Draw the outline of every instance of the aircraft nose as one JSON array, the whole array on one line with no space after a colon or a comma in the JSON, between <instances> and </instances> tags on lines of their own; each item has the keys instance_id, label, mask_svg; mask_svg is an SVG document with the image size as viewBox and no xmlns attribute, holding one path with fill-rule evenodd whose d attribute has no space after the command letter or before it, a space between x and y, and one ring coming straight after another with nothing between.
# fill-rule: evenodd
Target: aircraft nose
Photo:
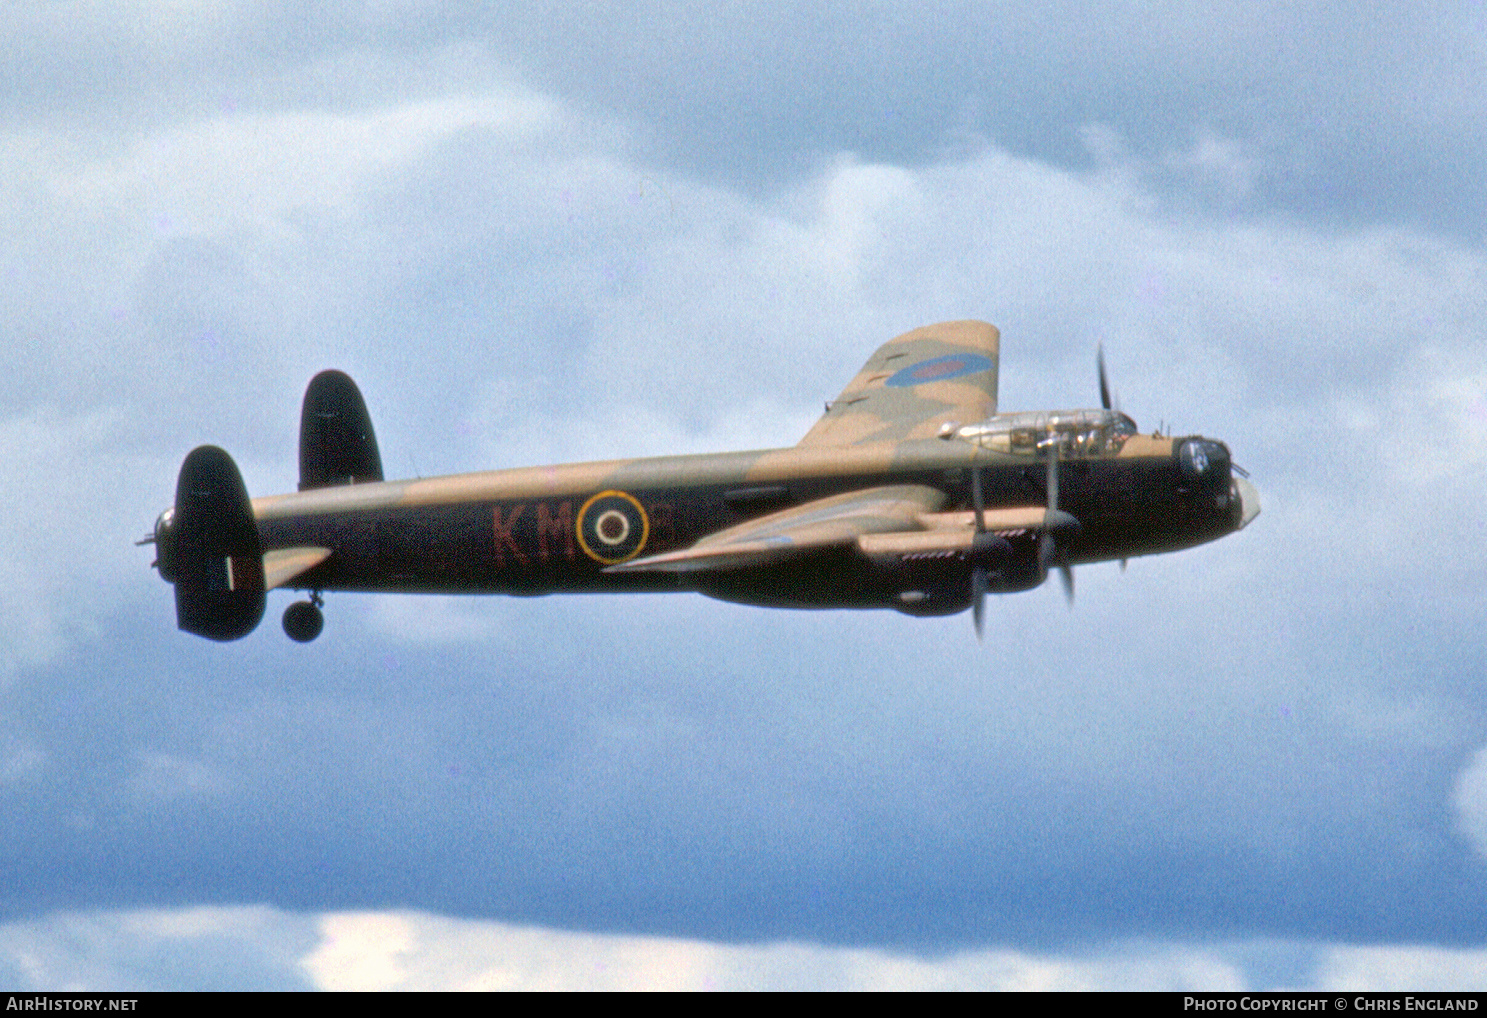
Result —
<instances>
[{"instance_id":1,"label":"aircraft nose","mask_svg":"<svg viewBox=\"0 0 1487 1018\"><path fill-rule=\"evenodd\" d=\"M1187 483L1213 489L1216 480L1221 491L1223 482L1230 472L1230 457L1227 447L1219 442L1196 437L1182 441L1178 448L1178 459L1183 476Z\"/></svg>"},{"instance_id":2,"label":"aircraft nose","mask_svg":"<svg viewBox=\"0 0 1487 1018\"><path fill-rule=\"evenodd\" d=\"M1260 513L1261 509L1258 490L1250 481L1241 476L1235 476L1233 480L1241 502L1239 529L1243 529Z\"/></svg>"}]
</instances>

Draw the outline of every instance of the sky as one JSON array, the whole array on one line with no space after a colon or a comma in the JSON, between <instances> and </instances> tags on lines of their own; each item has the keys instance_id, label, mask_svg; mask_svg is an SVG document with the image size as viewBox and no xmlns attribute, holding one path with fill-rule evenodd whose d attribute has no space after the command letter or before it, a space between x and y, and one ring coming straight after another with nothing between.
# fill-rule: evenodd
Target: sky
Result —
<instances>
[{"instance_id":1,"label":"sky","mask_svg":"<svg viewBox=\"0 0 1487 1018\"><path fill-rule=\"evenodd\" d=\"M0 22L0 923L0 986L27 988L1480 988L1487 980L1487 639L1482 622L1487 454L1487 4L1293 3L549 4L12 3ZM1095 349L1139 425L1224 439L1259 489L1264 513L1244 532L1185 553L1082 568L1072 610L1056 584L991 601L981 644L967 618L753 609L689 595L512 599L329 595L323 636L302 647L279 631L280 591L254 635L223 646L182 634L142 538L171 499L180 459L203 442L230 450L254 495L293 490L302 386L326 366L350 372L368 399L389 477L558 462L793 445L881 342L923 324L966 317L1000 326L1003 411L1096 404Z\"/></svg>"}]
</instances>

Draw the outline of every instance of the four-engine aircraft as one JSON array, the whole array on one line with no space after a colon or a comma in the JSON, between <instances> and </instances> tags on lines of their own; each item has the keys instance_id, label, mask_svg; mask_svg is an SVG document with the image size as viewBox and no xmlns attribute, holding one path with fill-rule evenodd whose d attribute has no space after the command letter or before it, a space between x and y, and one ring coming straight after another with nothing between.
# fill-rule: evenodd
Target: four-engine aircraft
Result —
<instances>
[{"instance_id":1,"label":"four-engine aircraft","mask_svg":"<svg viewBox=\"0 0 1487 1018\"><path fill-rule=\"evenodd\" d=\"M971 608L981 632L984 595L1037 588L1055 568L1072 599L1074 565L1184 549L1240 530L1259 513L1258 493L1216 439L1141 434L1130 417L1113 407L1100 357L1101 409L998 414L999 331L985 322L959 321L918 328L883 345L799 443L787 449L573 464L386 482L367 407L352 379L335 370L311 380L302 405L299 491L251 500L231 456L212 445L192 450L180 468L174 506L160 515L152 535L159 574L175 587L178 628L216 641L236 640L256 629L269 591L282 586L310 592L283 615L285 633L303 643L321 633L325 591L545 594L563 592L694 591L731 602L789 608L890 608L913 615L945 615Z\"/></svg>"}]
</instances>

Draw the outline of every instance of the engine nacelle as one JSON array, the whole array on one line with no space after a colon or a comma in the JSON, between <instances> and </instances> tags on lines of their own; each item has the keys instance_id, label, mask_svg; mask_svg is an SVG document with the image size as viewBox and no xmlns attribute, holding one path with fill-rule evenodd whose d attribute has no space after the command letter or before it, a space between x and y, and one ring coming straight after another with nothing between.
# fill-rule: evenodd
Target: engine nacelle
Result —
<instances>
[{"instance_id":1,"label":"engine nacelle","mask_svg":"<svg viewBox=\"0 0 1487 1018\"><path fill-rule=\"evenodd\" d=\"M898 591L893 607L903 613L918 616L952 615L968 609L974 598L972 576L977 567L984 570L987 593L1005 593L1035 588L1046 579L1047 571L1038 554L1038 539L1045 526L1060 530L1078 523L1056 509L1051 515L1040 509L1019 511L1040 529L1015 528L1003 534L947 525L918 532L860 536L857 547L886 577L886 583ZM959 514L948 514L946 520L959 520Z\"/></svg>"}]
</instances>

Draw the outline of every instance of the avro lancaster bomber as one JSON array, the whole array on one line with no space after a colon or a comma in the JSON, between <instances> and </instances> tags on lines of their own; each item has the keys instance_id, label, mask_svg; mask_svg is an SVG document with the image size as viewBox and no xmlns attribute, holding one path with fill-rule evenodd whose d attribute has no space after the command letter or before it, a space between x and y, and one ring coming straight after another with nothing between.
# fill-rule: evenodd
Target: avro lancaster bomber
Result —
<instances>
[{"instance_id":1,"label":"avro lancaster bomber","mask_svg":"<svg viewBox=\"0 0 1487 1018\"><path fill-rule=\"evenodd\" d=\"M297 492L251 500L232 457L212 445L194 449L180 468L174 506L159 517L152 535L160 576L174 585L179 629L218 641L237 640L257 628L270 589L285 587L309 592L285 610L282 627L295 641L311 641L322 631L324 595L329 591L540 594L691 591L742 604L801 609L889 608L912 615L947 615L971 609L980 634L985 594L1029 590L1057 571L1072 600L1074 566L1184 549L1239 531L1259 513L1258 493L1220 440L1145 434L1112 403L1100 357L1101 408L998 414L999 331L984 322L959 321L918 328L883 345L794 448L498 470L427 479L386 481L366 404L352 379L337 371L322 371L308 385L302 407Z\"/></svg>"}]
</instances>

